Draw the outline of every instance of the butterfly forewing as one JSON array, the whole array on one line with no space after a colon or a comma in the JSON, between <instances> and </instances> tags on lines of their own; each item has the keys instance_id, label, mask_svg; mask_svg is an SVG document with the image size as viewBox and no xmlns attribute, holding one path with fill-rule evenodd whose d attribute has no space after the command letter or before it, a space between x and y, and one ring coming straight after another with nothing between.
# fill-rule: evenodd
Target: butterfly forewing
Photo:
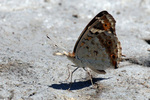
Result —
<instances>
[{"instance_id":1,"label":"butterfly forewing","mask_svg":"<svg viewBox=\"0 0 150 100\"><path fill-rule=\"evenodd\" d=\"M87 29L91 28L88 26L94 25L92 24L96 23L96 20L98 24L98 22L96 18L99 17L104 16L104 15L109 13L107 11L103 11L101 12L94 17L88 24L84 29L80 35L77 41L76 40L76 44L75 44L73 52L76 53L77 48L80 41L84 36L86 32L87 34L87 31L90 31Z\"/></svg>"}]
</instances>

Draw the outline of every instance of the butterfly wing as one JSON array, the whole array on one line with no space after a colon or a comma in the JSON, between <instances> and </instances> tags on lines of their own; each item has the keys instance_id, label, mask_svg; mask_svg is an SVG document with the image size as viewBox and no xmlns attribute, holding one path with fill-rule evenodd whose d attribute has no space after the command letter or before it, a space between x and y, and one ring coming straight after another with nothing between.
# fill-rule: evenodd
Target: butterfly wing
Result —
<instances>
[{"instance_id":1,"label":"butterfly wing","mask_svg":"<svg viewBox=\"0 0 150 100\"><path fill-rule=\"evenodd\" d=\"M98 70L103 70L107 68L108 67L113 66L116 68L117 68L117 64L122 54L121 53L121 46L119 41L117 37L116 38L115 27L115 21L113 17L106 11L103 11L101 12L95 16L85 28L80 36L77 41L74 48L73 53L74 55L75 53L75 58L79 60L84 63L84 62L90 64L88 65L91 69Z\"/></svg>"}]
</instances>

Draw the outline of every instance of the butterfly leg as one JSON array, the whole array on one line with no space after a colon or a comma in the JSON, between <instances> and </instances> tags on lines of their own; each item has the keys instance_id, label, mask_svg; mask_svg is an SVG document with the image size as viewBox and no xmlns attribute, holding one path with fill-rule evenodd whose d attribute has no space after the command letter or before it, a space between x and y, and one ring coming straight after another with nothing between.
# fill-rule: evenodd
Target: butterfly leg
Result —
<instances>
[{"instance_id":1,"label":"butterfly leg","mask_svg":"<svg viewBox=\"0 0 150 100\"><path fill-rule=\"evenodd\" d=\"M70 64L67 65L69 75L68 76L65 80L68 80L70 76L70 74L69 67L68 67ZM78 66L72 65L70 66L76 67Z\"/></svg>"},{"instance_id":2,"label":"butterfly leg","mask_svg":"<svg viewBox=\"0 0 150 100\"><path fill-rule=\"evenodd\" d=\"M70 85L68 89L69 91L71 89L72 83L72 79L73 73L80 67L78 67L75 69L74 70L71 74L71 80Z\"/></svg>"},{"instance_id":3,"label":"butterfly leg","mask_svg":"<svg viewBox=\"0 0 150 100\"><path fill-rule=\"evenodd\" d=\"M69 75L68 76L65 80L68 80L70 76L70 73L68 65L69 67L69 63L67 66Z\"/></svg>"},{"instance_id":4,"label":"butterfly leg","mask_svg":"<svg viewBox=\"0 0 150 100\"><path fill-rule=\"evenodd\" d=\"M84 66L83 68L88 74L90 76L91 84L94 86L92 78L92 76L88 70L87 69L86 70Z\"/></svg>"}]
</instances>

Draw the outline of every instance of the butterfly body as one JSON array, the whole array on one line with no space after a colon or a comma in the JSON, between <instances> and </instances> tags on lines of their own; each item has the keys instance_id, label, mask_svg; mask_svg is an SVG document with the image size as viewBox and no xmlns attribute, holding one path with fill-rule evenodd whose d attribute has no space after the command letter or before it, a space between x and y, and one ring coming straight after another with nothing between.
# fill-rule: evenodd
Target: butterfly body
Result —
<instances>
[{"instance_id":1,"label":"butterfly body","mask_svg":"<svg viewBox=\"0 0 150 100\"><path fill-rule=\"evenodd\" d=\"M72 53L70 53L66 54L68 58L72 60L78 67L88 67L92 69L94 71L98 73L105 74L105 70L108 68L115 68L119 67L116 65L120 62L122 54L121 51L121 45L116 35L115 30L115 24L116 22L112 16L106 11L102 11L93 18L85 28L79 37L74 47L74 49Z\"/></svg>"}]
</instances>

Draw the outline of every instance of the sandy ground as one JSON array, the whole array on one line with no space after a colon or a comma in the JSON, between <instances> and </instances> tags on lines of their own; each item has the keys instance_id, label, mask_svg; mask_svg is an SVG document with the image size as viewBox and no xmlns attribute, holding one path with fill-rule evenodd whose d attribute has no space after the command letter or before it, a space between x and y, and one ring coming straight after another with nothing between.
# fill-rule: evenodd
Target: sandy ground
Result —
<instances>
[{"instance_id":1,"label":"sandy ground","mask_svg":"<svg viewBox=\"0 0 150 100\"><path fill-rule=\"evenodd\" d=\"M0 100L150 100L150 51L147 50L150 49L150 0L77 0L8 0L1 0L0 3L0 64ZM91 71L94 77L94 82L98 84L98 88L93 88L88 78L88 74L82 69L76 71L73 76L73 80L77 80L72 85L71 91L68 91L70 79L66 80L69 74L68 70L72 72L75 68L71 66L73 63L63 56L56 56L52 53L61 52L64 48L68 51L72 51L75 43L82 30L93 17L102 10L107 10L116 20L116 32L119 39L121 41L123 53L128 60L120 63L118 69L108 70L106 75L97 74ZM51 40L46 37L47 34Z\"/></svg>"}]
</instances>

